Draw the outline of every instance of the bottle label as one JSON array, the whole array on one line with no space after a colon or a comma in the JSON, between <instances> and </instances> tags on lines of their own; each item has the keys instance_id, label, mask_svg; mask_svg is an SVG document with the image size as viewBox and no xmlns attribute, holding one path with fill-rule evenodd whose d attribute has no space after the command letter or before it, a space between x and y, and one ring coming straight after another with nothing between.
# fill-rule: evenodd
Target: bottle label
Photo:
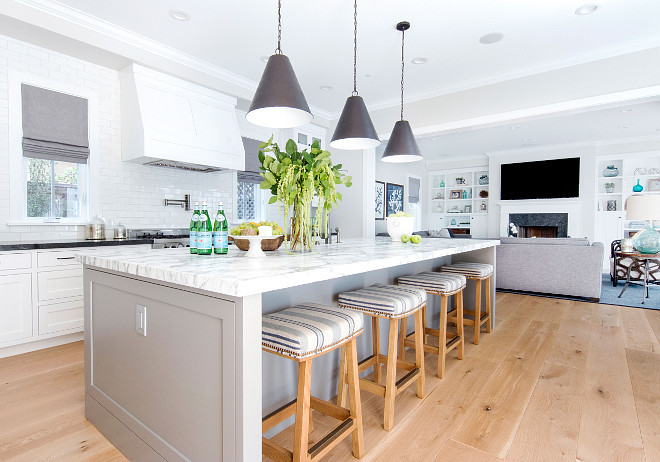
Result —
<instances>
[{"instance_id":1,"label":"bottle label","mask_svg":"<svg viewBox=\"0 0 660 462\"><path fill-rule=\"evenodd\" d=\"M206 250L211 249L212 243L212 233L209 231L197 231L197 248L202 250Z\"/></svg>"},{"instance_id":2,"label":"bottle label","mask_svg":"<svg viewBox=\"0 0 660 462\"><path fill-rule=\"evenodd\" d=\"M216 217L216 221L219 222L221 222L225 220L225 216L223 214L219 213Z\"/></svg>"},{"instance_id":3,"label":"bottle label","mask_svg":"<svg viewBox=\"0 0 660 462\"><path fill-rule=\"evenodd\" d=\"M197 232L191 231L189 237L189 244L191 248L196 248L197 246Z\"/></svg>"},{"instance_id":4,"label":"bottle label","mask_svg":"<svg viewBox=\"0 0 660 462\"><path fill-rule=\"evenodd\" d=\"M213 244L215 248L220 249L227 249L228 247L228 232L226 231L218 231L213 233Z\"/></svg>"}]
</instances>

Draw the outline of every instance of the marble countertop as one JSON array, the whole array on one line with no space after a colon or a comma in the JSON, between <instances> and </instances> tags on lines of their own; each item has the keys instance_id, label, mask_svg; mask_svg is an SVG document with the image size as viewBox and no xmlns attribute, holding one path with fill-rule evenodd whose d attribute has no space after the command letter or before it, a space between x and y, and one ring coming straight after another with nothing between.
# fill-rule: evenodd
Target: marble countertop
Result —
<instances>
[{"instance_id":1,"label":"marble countertop","mask_svg":"<svg viewBox=\"0 0 660 462\"><path fill-rule=\"evenodd\" d=\"M188 248L168 249L138 249L116 248L103 249L93 254L79 254L76 259L89 266L227 295L239 297L357 274L495 246L500 242L496 240L459 239L424 239L420 245L406 244L382 237L373 239L348 239L339 244L317 245L314 253L300 254L289 254L282 247L275 251L267 252L264 258L245 258L245 252L231 246L227 255L191 255Z\"/></svg>"},{"instance_id":2,"label":"marble countertop","mask_svg":"<svg viewBox=\"0 0 660 462\"><path fill-rule=\"evenodd\" d=\"M0 241L0 252L5 251L44 249L87 247L93 247L116 246L129 245L152 244L154 239L137 239L115 240L114 239L102 240L68 239L58 239L60 240L28 241Z\"/></svg>"}]
</instances>

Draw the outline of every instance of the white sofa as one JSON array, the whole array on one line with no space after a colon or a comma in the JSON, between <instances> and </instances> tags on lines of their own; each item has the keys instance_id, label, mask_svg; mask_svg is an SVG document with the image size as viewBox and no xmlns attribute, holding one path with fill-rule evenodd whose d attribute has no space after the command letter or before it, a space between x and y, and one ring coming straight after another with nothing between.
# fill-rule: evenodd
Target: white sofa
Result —
<instances>
[{"instance_id":1,"label":"white sofa","mask_svg":"<svg viewBox=\"0 0 660 462\"><path fill-rule=\"evenodd\" d=\"M501 245L497 246L496 255L496 287L502 289L583 297L597 301L600 297L602 281L602 266L604 247L602 243L596 242L590 245L588 240L583 238L507 238L500 238Z\"/></svg>"}]
</instances>

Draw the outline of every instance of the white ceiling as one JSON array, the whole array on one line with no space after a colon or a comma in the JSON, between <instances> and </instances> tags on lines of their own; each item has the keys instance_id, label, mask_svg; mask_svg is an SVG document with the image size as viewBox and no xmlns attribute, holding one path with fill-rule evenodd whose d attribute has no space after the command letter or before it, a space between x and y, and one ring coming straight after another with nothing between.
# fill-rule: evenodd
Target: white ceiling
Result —
<instances>
[{"instance_id":1,"label":"white ceiling","mask_svg":"<svg viewBox=\"0 0 660 462\"><path fill-rule=\"evenodd\" d=\"M583 143L606 143L624 140L660 138L660 97L653 100L632 104L619 104L603 109L598 109L544 117L533 120L521 121L483 128L456 131L416 138L426 163L437 161L457 160L484 156L488 153L539 148L544 146L573 145Z\"/></svg>"},{"instance_id":2,"label":"white ceiling","mask_svg":"<svg viewBox=\"0 0 660 462\"><path fill-rule=\"evenodd\" d=\"M574 15L574 11L584 3L580 0L522 1L465 0L450 2L411 0L359 0L359 35L358 90L372 109L398 104L400 71L400 34L393 27L400 20L409 20L413 26L406 36L406 94L413 100L443 93L660 45L660 2L656 0L601 0L598 12L587 16ZM46 10L48 5L68 6L79 11L74 14L78 19L90 16L148 38L253 82L258 83L264 64L259 58L271 54L276 46L276 0L237 1L233 0L115 0L111 1L67 0L13 0L17 3ZM309 103L331 114L337 114L352 89L352 0L282 0L283 50L291 59ZM491 45L480 45L479 38L489 32L504 32L505 40ZM174 21L167 12L174 8L185 9L192 18L186 22ZM409 60L419 56L428 58L428 64L412 65ZM326 85L333 87L331 91L319 90Z\"/></svg>"}]
</instances>

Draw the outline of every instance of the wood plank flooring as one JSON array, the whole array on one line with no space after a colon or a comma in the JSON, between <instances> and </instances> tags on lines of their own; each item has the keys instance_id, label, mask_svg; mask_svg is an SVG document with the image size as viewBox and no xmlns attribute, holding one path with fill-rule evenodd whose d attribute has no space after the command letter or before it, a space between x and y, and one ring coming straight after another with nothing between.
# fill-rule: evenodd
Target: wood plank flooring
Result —
<instances>
[{"instance_id":1,"label":"wood plank flooring","mask_svg":"<svg viewBox=\"0 0 660 462\"><path fill-rule=\"evenodd\" d=\"M510 461L625 461L660 462L660 311L648 310L512 294L497 293L497 326L490 335L482 332L480 346L472 345L472 329L466 329L465 359L459 362L454 351L448 359L445 379L437 379L435 356L427 355L426 397L418 400L412 386L396 398L394 430L387 432L382 429L383 398L362 392L366 456L362 461ZM84 417L83 343L76 343L0 360L0 460L9 462L70 461L122 461L126 460ZM352 461L350 437L330 452L323 461ZM319 440L334 424L333 420L315 411L315 426L309 440ZM277 435L276 442L288 446L292 445L292 427Z\"/></svg>"}]
</instances>

